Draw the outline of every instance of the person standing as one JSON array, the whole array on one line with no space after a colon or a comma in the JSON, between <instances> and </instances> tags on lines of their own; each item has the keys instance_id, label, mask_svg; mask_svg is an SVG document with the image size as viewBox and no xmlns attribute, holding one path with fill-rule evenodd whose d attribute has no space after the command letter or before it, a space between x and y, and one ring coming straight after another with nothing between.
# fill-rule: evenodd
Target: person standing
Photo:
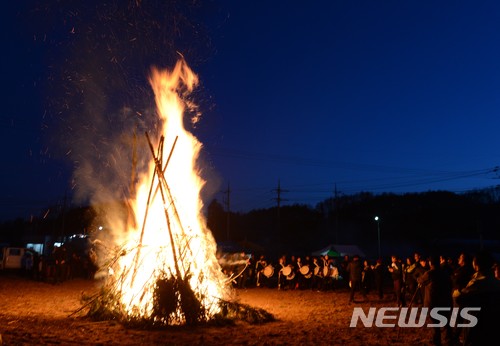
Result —
<instances>
[{"instance_id":1,"label":"person standing","mask_svg":"<svg viewBox=\"0 0 500 346\"><path fill-rule=\"evenodd\" d=\"M300 268L304 267L308 269L307 273L305 272L302 274L302 270L301 273L303 277L303 289L310 289L312 285L312 280L313 274L311 257L307 254L302 261L302 267Z\"/></svg>"},{"instance_id":2,"label":"person standing","mask_svg":"<svg viewBox=\"0 0 500 346\"><path fill-rule=\"evenodd\" d=\"M404 266L403 275L403 279L405 287L405 291L408 295L410 299L412 299L417 289L417 282L414 276L415 268L416 270L417 265L412 257L408 257L406 260L406 265Z\"/></svg>"},{"instance_id":3,"label":"person standing","mask_svg":"<svg viewBox=\"0 0 500 346\"><path fill-rule=\"evenodd\" d=\"M472 263L473 268L475 272L466 287L459 291L455 289L453 296L460 308L469 307L476 307L481 309L473 314L477 317L477 324L472 327L464 329L464 345L468 345L472 346L479 345L491 345L498 337L498 313L500 310L500 281L495 278L493 267L494 260L491 254L485 251L482 251L474 256Z\"/></svg>"},{"instance_id":4,"label":"person standing","mask_svg":"<svg viewBox=\"0 0 500 346\"><path fill-rule=\"evenodd\" d=\"M429 267L430 269L418 278L418 283L424 288L424 302L423 307L427 307L429 311L433 308L448 308L440 311L441 315L446 317L447 321L449 321L451 316L451 309L453 304L451 294L450 294L452 285L450 276L440 265L440 260L438 256L433 256L428 259ZM432 341L434 345L438 346L442 344L441 331L441 327L432 327L433 330ZM452 339L452 332L450 324L446 323L444 327L446 344L450 343ZM439 320L431 316L430 317L431 323L439 325Z\"/></svg>"},{"instance_id":5,"label":"person standing","mask_svg":"<svg viewBox=\"0 0 500 346\"><path fill-rule=\"evenodd\" d=\"M300 271L303 265L302 260L302 259L299 255L296 259L295 266L295 289L303 289L305 285L305 279L304 275L302 275L301 271Z\"/></svg>"},{"instance_id":6,"label":"person standing","mask_svg":"<svg viewBox=\"0 0 500 346\"><path fill-rule=\"evenodd\" d=\"M26 250L22 258L22 266L24 273L24 275L28 278L32 276L33 266L34 262L33 257L33 253L31 249L27 250Z\"/></svg>"},{"instance_id":7,"label":"person standing","mask_svg":"<svg viewBox=\"0 0 500 346\"><path fill-rule=\"evenodd\" d=\"M348 276L347 267L351 260L352 259L348 256L350 255L344 255L343 259L340 263L339 270L339 275L343 277L343 278L347 278ZM349 281L347 280L342 280L345 281Z\"/></svg>"},{"instance_id":8,"label":"person standing","mask_svg":"<svg viewBox=\"0 0 500 346\"><path fill-rule=\"evenodd\" d=\"M440 255L439 257L440 265L441 269L447 273L450 277L450 279L454 270L454 266L448 261L448 258L443 255Z\"/></svg>"},{"instance_id":9,"label":"person standing","mask_svg":"<svg viewBox=\"0 0 500 346\"><path fill-rule=\"evenodd\" d=\"M32 278L37 281L41 280L41 258L40 254L36 251L33 250L33 263L32 274Z\"/></svg>"},{"instance_id":10,"label":"person standing","mask_svg":"<svg viewBox=\"0 0 500 346\"><path fill-rule=\"evenodd\" d=\"M261 255L257 261L256 262L255 270L256 284L257 287L262 287L260 286L264 284L265 279L264 270L268 264L266 260L265 255Z\"/></svg>"},{"instance_id":11,"label":"person standing","mask_svg":"<svg viewBox=\"0 0 500 346\"><path fill-rule=\"evenodd\" d=\"M421 257L420 256L419 263L416 263L416 267L413 273L413 276L417 283L418 284L418 280L425 272L429 270L429 266L427 261L425 258ZM412 300L414 300L415 304L419 305L423 304L423 300L424 298L423 293L421 288L417 285L416 290L414 293Z\"/></svg>"},{"instance_id":12,"label":"person standing","mask_svg":"<svg viewBox=\"0 0 500 346\"><path fill-rule=\"evenodd\" d=\"M393 282L393 286L395 297L396 302L398 306L405 306L404 297L402 293L403 287L403 272L401 263L396 255L391 255L391 264L388 269L391 274L391 277Z\"/></svg>"},{"instance_id":13,"label":"person standing","mask_svg":"<svg viewBox=\"0 0 500 346\"><path fill-rule=\"evenodd\" d=\"M458 257L457 263L457 267L453 271L451 275L452 277L453 291L457 290L460 291L465 288L471 279L474 272L471 261L470 260L466 253L462 252Z\"/></svg>"},{"instance_id":14,"label":"person standing","mask_svg":"<svg viewBox=\"0 0 500 346\"><path fill-rule=\"evenodd\" d=\"M458 257L457 262L457 266L453 271L451 275L452 283L452 292L458 291L459 292L466 287L471 279L474 272L471 261L469 257L465 252L461 252ZM460 336L463 330L464 329L456 326L464 322L463 317L457 315L457 322L452 330L453 332L453 339L455 344L459 344ZM455 298L453 298L454 307L458 307L458 303L457 303Z\"/></svg>"},{"instance_id":15,"label":"person standing","mask_svg":"<svg viewBox=\"0 0 500 346\"><path fill-rule=\"evenodd\" d=\"M321 285L321 290L326 291L330 288L332 279L330 273L330 265L329 256L330 255L326 254L322 257L323 279Z\"/></svg>"},{"instance_id":16,"label":"person standing","mask_svg":"<svg viewBox=\"0 0 500 346\"><path fill-rule=\"evenodd\" d=\"M313 262L312 269L313 273L311 285L311 289L320 291L322 287L321 287L323 279L322 274L323 276L323 270L321 264L321 263L318 257L313 257Z\"/></svg>"},{"instance_id":17,"label":"person standing","mask_svg":"<svg viewBox=\"0 0 500 346\"><path fill-rule=\"evenodd\" d=\"M297 288L297 281L299 276L297 274L298 270L297 263L297 257L293 254L290 258L288 265L290 272L286 279L287 283L287 288L292 290Z\"/></svg>"},{"instance_id":18,"label":"person standing","mask_svg":"<svg viewBox=\"0 0 500 346\"><path fill-rule=\"evenodd\" d=\"M369 261L366 258L363 262L362 282L362 286L364 294L368 294L374 287L374 274L372 268Z\"/></svg>"},{"instance_id":19,"label":"person standing","mask_svg":"<svg viewBox=\"0 0 500 346\"><path fill-rule=\"evenodd\" d=\"M54 248L55 271L55 283L61 283L66 280L67 266L67 254L66 247L63 243L63 245Z\"/></svg>"},{"instance_id":20,"label":"person standing","mask_svg":"<svg viewBox=\"0 0 500 346\"><path fill-rule=\"evenodd\" d=\"M362 289L362 279L363 267L359 255L354 255L351 260L348 264L346 269L349 276L350 292L349 303L352 303L354 300L354 296L356 291L361 291L364 297L366 298L366 295Z\"/></svg>"},{"instance_id":21,"label":"person standing","mask_svg":"<svg viewBox=\"0 0 500 346\"><path fill-rule=\"evenodd\" d=\"M242 253L236 254L235 273L237 278L237 282L236 287L242 289L246 289L248 279L250 275L249 271L250 267L250 259L248 255L244 252L240 252Z\"/></svg>"},{"instance_id":22,"label":"person standing","mask_svg":"<svg viewBox=\"0 0 500 346\"><path fill-rule=\"evenodd\" d=\"M284 255L279 258L278 277L278 290L284 289L286 285L286 277L283 273L284 269L287 267L286 260L286 256Z\"/></svg>"},{"instance_id":23,"label":"person standing","mask_svg":"<svg viewBox=\"0 0 500 346\"><path fill-rule=\"evenodd\" d=\"M382 260L377 258L376 263L373 267L373 271L375 290L377 294L379 299L382 300L383 298L384 275L384 268L382 264Z\"/></svg>"}]
</instances>

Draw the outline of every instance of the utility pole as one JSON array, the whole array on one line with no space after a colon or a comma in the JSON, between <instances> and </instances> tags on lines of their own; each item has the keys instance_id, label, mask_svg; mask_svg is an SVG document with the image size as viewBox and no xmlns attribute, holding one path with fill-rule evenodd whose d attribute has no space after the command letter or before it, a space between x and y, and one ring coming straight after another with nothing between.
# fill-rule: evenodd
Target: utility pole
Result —
<instances>
[{"instance_id":1,"label":"utility pole","mask_svg":"<svg viewBox=\"0 0 500 346\"><path fill-rule=\"evenodd\" d=\"M376 221L377 225L377 230L378 248L378 257L380 260L381 256L381 252L380 237L380 218L377 216L375 216L374 220Z\"/></svg>"},{"instance_id":2,"label":"utility pole","mask_svg":"<svg viewBox=\"0 0 500 346\"><path fill-rule=\"evenodd\" d=\"M223 191L226 195L225 199L226 213L226 240L228 240L229 242L230 236L230 194L231 190L230 189L230 185L228 181L227 191Z\"/></svg>"},{"instance_id":3,"label":"utility pole","mask_svg":"<svg viewBox=\"0 0 500 346\"><path fill-rule=\"evenodd\" d=\"M278 237L280 241L281 233L281 226L280 211L281 203L283 200L281 196L282 191L283 192L287 192L286 190L282 190L280 184L280 180L278 180L278 185L276 190L277 196L275 199L277 203L277 225Z\"/></svg>"},{"instance_id":4,"label":"utility pole","mask_svg":"<svg viewBox=\"0 0 500 346\"><path fill-rule=\"evenodd\" d=\"M339 236L338 238L339 232L339 221L338 196L338 192L336 183L335 182L334 189L334 194L332 210L334 215L334 232L335 244L339 244Z\"/></svg>"}]
</instances>

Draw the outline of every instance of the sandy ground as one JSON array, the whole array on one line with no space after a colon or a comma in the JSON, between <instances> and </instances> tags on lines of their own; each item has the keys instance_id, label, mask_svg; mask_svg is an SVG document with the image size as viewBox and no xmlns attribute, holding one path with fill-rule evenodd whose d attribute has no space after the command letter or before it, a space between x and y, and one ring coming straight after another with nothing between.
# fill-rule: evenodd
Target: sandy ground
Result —
<instances>
[{"instance_id":1,"label":"sandy ground","mask_svg":"<svg viewBox=\"0 0 500 346\"><path fill-rule=\"evenodd\" d=\"M387 294L387 300L380 301L371 293L365 301L359 294L352 305L348 303L348 289L339 289L335 291L320 292L308 290L291 290L283 291L267 288L253 288L237 290L234 294L239 302L267 310L275 316L277 321L254 325L239 321L234 325L218 326L172 327L162 330L145 330L129 329L114 321L95 322L85 316L85 310L75 314L82 306L81 300L82 294L91 294L99 289L97 281L78 279L55 285L25 279L13 276L0 275L0 334L3 345L427 345L431 335L428 328L365 328L360 322L356 328L349 327L354 306L366 307L394 306L391 294Z\"/></svg>"}]
</instances>

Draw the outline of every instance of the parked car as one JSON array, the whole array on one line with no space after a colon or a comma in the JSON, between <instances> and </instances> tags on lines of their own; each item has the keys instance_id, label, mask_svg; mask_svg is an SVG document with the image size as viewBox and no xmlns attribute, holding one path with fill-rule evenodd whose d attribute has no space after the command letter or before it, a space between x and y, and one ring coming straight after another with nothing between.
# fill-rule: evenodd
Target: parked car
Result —
<instances>
[{"instance_id":1,"label":"parked car","mask_svg":"<svg viewBox=\"0 0 500 346\"><path fill-rule=\"evenodd\" d=\"M23 259L26 253L30 251L26 248L20 247L3 247L0 251L0 270L15 269L23 269Z\"/></svg>"}]
</instances>

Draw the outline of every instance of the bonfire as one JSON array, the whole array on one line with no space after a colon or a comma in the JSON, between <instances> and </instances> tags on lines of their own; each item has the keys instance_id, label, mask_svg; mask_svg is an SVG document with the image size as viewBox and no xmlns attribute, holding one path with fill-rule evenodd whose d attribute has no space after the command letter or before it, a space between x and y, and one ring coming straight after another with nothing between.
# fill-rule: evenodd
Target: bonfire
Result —
<instances>
[{"instance_id":1,"label":"bonfire","mask_svg":"<svg viewBox=\"0 0 500 346\"><path fill-rule=\"evenodd\" d=\"M102 255L101 271L106 273L103 286L97 297L87 297L85 306L89 306L89 316L101 319L117 319L123 322L156 325L172 325L193 324L211 321L215 319L246 316L245 319L255 322L272 319L271 314L234 303L231 282L222 272L216 257L216 242L207 227L202 211L203 204L199 194L205 182L200 176L196 163L202 144L185 129L183 119L186 108L190 106L184 96L191 92L198 82L198 78L190 69L184 60L180 60L172 71L152 69L149 81L154 92L158 115L162 124L160 134L153 137L147 131L144 135L151 157L148 172L138 176L136 185L131 190L135 192L126 203L129 211L127 220L120 220L115 227L123 227L122 231L114 237L114 244L105 247L109 252Z\"/></svg>"}]
</instances>

